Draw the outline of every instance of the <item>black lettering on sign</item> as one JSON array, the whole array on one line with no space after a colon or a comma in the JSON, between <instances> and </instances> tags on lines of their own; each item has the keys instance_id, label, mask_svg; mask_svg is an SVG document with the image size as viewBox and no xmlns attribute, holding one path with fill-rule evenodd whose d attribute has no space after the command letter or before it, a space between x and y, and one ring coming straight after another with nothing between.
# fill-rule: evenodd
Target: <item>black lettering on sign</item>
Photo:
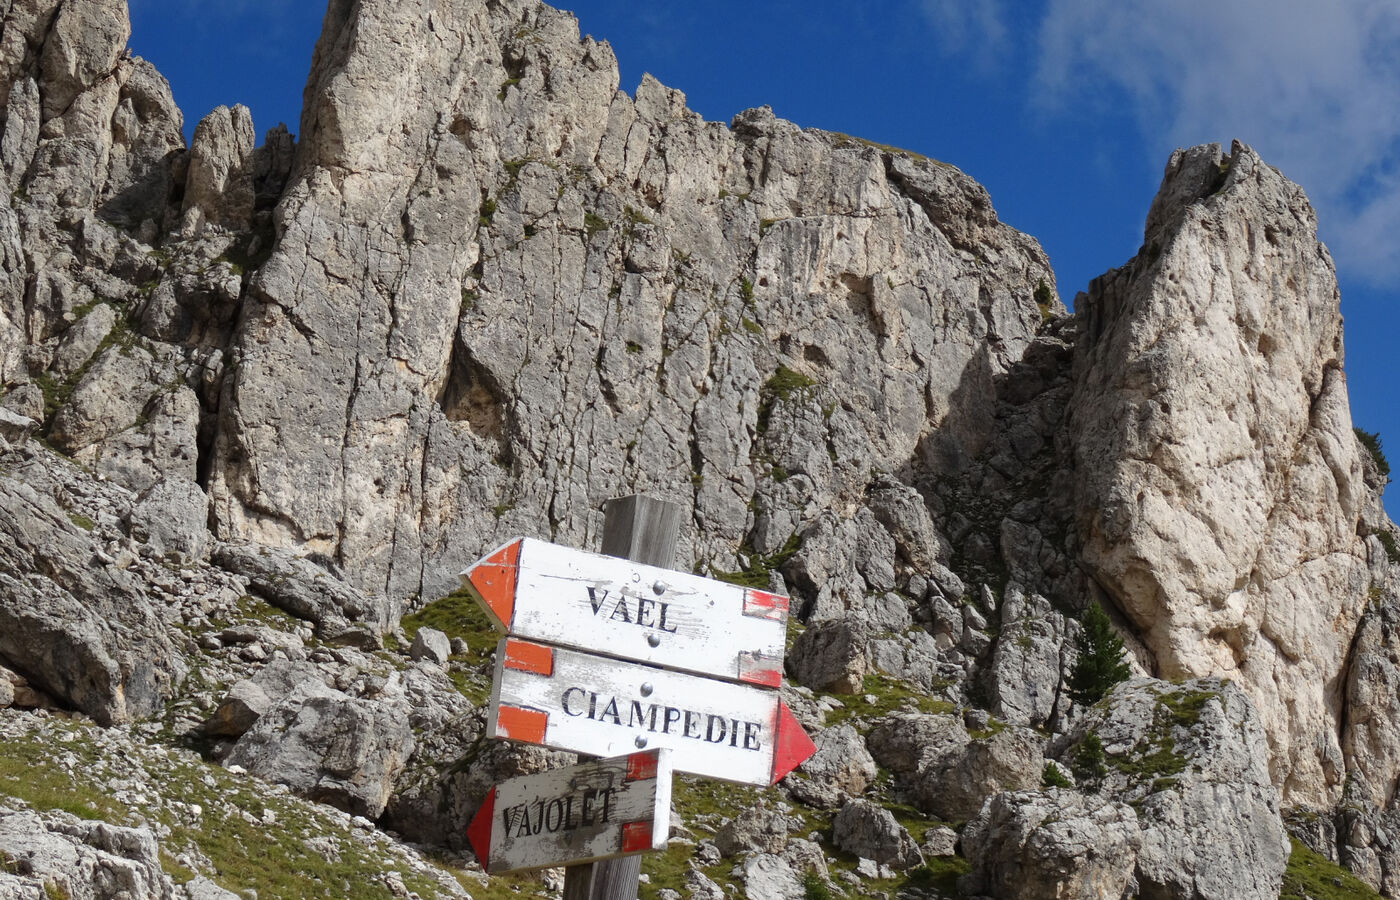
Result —
<instances>
[{"instance_id":1,"label":"black lettering on sign","mask_svg":"<svg viewBox=\"0 0 1400 900\"><path fill-rule=\"evenodd\" d=\"M656 729L656 721L657 707L655 703L649 704L644 710L641 702L634 700L631 704L631 710L627 724L629 728L636 728L643 724L653 733Z\"/></svg>"},{"instance_id":2,"label":"black lettering on sign","mask_svg":"<svg viewBox=\"0 0 1400 900\"><path fill-rule=\"evenodd\" d=\"M611 620L677 634L677 626L668 621L669 603L646 597L636 598L635 616L629 603L629 599L625 594L611 604L611 611L607 618ZM586 587L592 612L596 617L608 603L610 591L594 586Z\"/></svg>"},{"instance_id":3,"label":"black lettering on sign","mask_svg":"<svg viewBox=\"0 0 1400 900\"><path fill-rule=\"evenodd\" d=\"M619 702L618 698L604 696L573 685L562 692L560 702L563 712L570 717L585 717L591 721L604 722L635 731L644 730L651 733L675 734L681 737L722 746L727 742L729 747L759 752L762 748L763 724L692 710L635 700Z\"/></svg>"},{"instance_id":4,"label":"black lettering on sign","mask_svg":"<svg viewBox=\"0 0 1400 900\"><path fill-rule=\"evenodd\" d=\"M621 790L617 788L592 788L560 797L542 799L506 808L501 811L502 827L507 838L530 837L544 833L553 834L609 824L614 808L615 795Z\"/></svg>"},{"instance_id":5,"label":"black lettering on sign","mask_svg":"<svg viewBox=\"0 0 1400 900\"><path fill-rule=\"evenodd\" d=\"M705 736L705 740L710 743L723 743L726 736L727 728L727 723L724 717L711 714L706 716L707 722ZM716 733L716 725L718 725L718 732Z\"/></svg>"},{"instance_id":6,"label":"black lettering on sign","mask_svg":"<svg viewBox=\"0 0 1400 900\"><path fill-rule=\"evenodd\" d=\"M610 698L607 704L603 710L598 716L598 721L604 721L610 716L614 724L621 725L621 719L617 707L616 698Z\"/></svg>"}]
</instances>

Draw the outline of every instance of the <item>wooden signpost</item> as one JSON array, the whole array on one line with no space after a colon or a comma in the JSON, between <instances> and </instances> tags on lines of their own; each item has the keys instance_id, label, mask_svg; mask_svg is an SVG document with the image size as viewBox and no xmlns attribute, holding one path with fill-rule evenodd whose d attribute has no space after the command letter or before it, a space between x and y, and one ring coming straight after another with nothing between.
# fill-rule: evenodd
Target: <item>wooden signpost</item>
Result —
<instances>
[{"instance_id":1,"label":"wooden signpost","mask_svg":"<svg viewBox=\"0 0 1400 900\"><path fill-rule=\"evenodd\" d=\"M786 597L671 570L559 546L530 538L518 538L500 547L462 574L463 582L500 630L516 637L620 657L719 678L777 687L781 682L788 604Z\"/></svg>"},{"instance_id":2,"label":"wooden signpost","mask_svg":"<svg viewBox=\"0 0 1400 900\"><path fill-rule=\"evenodd\" d=\"M815 752L815 747L778 695L786 635L787 598L671 570L680 518L678 506L644 497L626 497L607 504L602 556L526 538L511 540L462 573L462 581L506 637L497 647L488 735L599 756L662 751L658 767L756 785L771 785ZM579 797L568 801L579 777L562 770L498 785L473 824L472 843L489 872L586 860L567 869L564 900L630 900L636 896L642 850L665 846L661 815L653 815L648 845L643 846L641 819L632 820L631 840L621 833L584 837ZM520 844L508 850L497 847L497 831ZM623 763L613 759L584 764L614 771ZM574 844L556 837L567 832Z\"/></svg>"},{"instance_id":3,"label":"wooden signpost","mask_svg":"<svg viewBox=\"0 0 1400 900\"><path fill-rule=\"evenodd\" d=\"M498 645L487 735L604 757L659 746L673 750L674 769L724 780L763 786L774 784L814 751L814 746L776 691L647 666L506 637Z\"/></svg>"},{"instance_id":4,"label":"wooden signpost","mask_svg":"<svg viewBox=\"0 0 1400 900\"><path fill-rule=\"evenodd\" d=\"M667 749L654 749L616 758L600 760L512 779L494 787L484 800L466 833L474 851L488 873L497 874L546 866L569 865L665 848L669 832L672 770Z\"/></svg>"}]
</instances>

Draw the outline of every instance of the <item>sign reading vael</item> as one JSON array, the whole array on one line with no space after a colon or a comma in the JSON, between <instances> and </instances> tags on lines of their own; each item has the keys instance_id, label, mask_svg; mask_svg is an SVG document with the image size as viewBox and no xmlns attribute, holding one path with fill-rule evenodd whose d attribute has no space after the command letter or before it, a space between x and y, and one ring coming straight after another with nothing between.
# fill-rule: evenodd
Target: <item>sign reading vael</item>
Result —
<instances>
[{"instance_id":1,"label":"sign reading vael","mask_svg":"<svg viewBox=\"0 0 1400 900\"><path fill-rule=\"evenodd\" d=\"M670 749L675 770L751 785L771 786L816 751L814 745L776 691L739 683L726 682L507 637L498 644L487 735L597 756L612 756L638 749Z\"/></svg>"},{"instance_id":2,"label":"sign reading vael","mask_svg":"<svg viewBox=\"0 0 1400 900\"><path fill-rule=\"evenodd\" d=\"M660 748L507 780L490 790L467 830L468 841L489 875L548 866L577 864L665 848L668 839L672 775L669 752Z\"/></svg>"},{"instance_id":3,"label":"sign reading vael","mask_svg":"<svg viewBox=\"0 0 1400 900\"><path fill-rule=\"evenodd\" d=\"M461 574L463 583L501 631L518 638L589 651L712 677L775 688L781 683L789 600L785 597L697 576L555 545L530 538L517 538L498 548Z\"/></svg>"}]
</instances>

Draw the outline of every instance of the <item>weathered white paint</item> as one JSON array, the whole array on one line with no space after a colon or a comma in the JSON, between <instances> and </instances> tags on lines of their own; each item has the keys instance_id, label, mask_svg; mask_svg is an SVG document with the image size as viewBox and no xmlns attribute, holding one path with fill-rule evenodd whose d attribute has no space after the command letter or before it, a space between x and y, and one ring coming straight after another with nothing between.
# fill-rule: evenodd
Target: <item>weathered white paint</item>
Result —
<instances>
[{"instance_id":1,"label":"weathered white paint","mask_svg":"<svg viewBox=\"0 0 1400 900\"><path fill-rule=\"evenodd\" d=\"M511 779L494 787L467 831L475 852L489 874L594 861L665 848L669 834L672 770L668 750L657 749Z\"/></svg>"},{"instance_id":2,"label":"weathered white paint","mask_svg":"<svg viewBox=\"0 0 1400 900\"><path fill-rule=\"evenodd\" d=\"M674 769L735 782L768 786L805 759L815 748L774 691L508 638L499 643L488 723L488 735L603 757L660 746L672 750Z\"/></svg>"},{"instance_id":3,"label":"weathered white paint","mask_svg":"<svg viewBox=\"0 0 1400 900\"><path fill-rule=\"evenodd\" d=\"M520 637L675 669L775 688L780 685L787 624L788 598L678 571L654 567L521 537L494 551L462 574L462 581L502 631Z\"/></svg>"}]
</instances>

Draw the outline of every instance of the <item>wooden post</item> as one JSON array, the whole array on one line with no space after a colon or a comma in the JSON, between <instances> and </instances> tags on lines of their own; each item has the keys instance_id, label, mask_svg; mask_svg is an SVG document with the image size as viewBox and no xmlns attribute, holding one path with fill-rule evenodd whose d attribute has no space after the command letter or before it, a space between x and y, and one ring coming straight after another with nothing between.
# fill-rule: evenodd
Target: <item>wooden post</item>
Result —
<instances>
[{"instance_id":1,"label":"wooden post","mask_svg":"<svg viewBox=\"0 0 1400 900\"><path fill-rule=\"evenodd\" d=\"M640 495L611 499L606 505L601 553L664 568L673 568L682 512L682 508L676 504ZM635 855L567 868L563 900L635 900L639 894L641 855Z\"/></svg>"}]
</instances>

